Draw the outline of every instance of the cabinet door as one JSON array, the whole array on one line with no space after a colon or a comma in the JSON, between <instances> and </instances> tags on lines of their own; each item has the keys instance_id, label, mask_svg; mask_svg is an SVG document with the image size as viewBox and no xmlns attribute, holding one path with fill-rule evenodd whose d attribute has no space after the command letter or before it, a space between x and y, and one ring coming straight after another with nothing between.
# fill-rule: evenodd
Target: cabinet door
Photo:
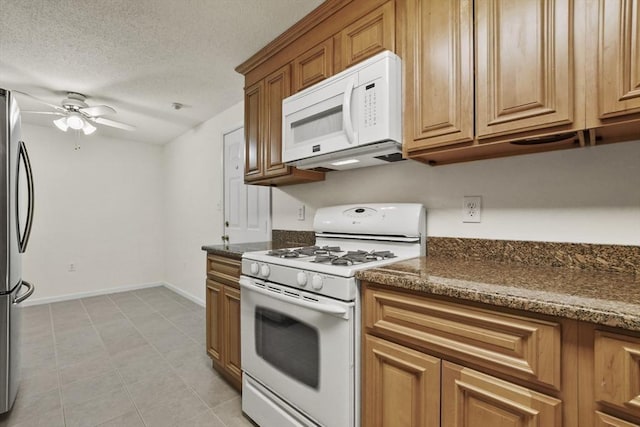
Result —
<instances>
[{"instance_id":1,"label":"cabinet door","mask_svg":"<svg viewBox=\"0 0 640 427\"><path fill-rule=\"evenodd\" d=\"M568 0L476 0L476 130L476 135L480 138L569 124L574 121L573 39L574 35L573 2Z\"/></svg>"},{"instance_id":2,"label":"cabinet door","mask_svg":"<svg viewBox=\"0 0 640 427\"><path fill-rule=\"evenodd\" d=\"M599 331L596 331L594 344L595 398L598 402L614 406L640 419L640 339L633 337Z\"/></svg>"},{"instance_id":3,"label":"cabinet door","mask_svg":"<svg viewBox=\"0 0 640 427\"><path fill-rule=\"evenodd\" d=\"M289 168L282 161L282 100L291 94L290 66L286 65L264 79L264 110L263 114L264 120L264 138L262 142L265 163L264 168L264 175L268 177L286 174L289 172Z\"/></svg>"},{"instance_id":4,"label":"cabinet door","mask_svg":"<svg viewBox=\"0 0 640 427\"><path fill-rule=\"evenodd\" d=\"M405 131L408 151L473 141L473 5L471 0L407 0L406 19L405 90Z\"/></svg>"},{"instance_id":5,"label":"cabinet door","mask_svg":"<svg viewBox=\"0 0 640 427\"><path fill-rule=\"evenodd\" d=\"M378 53L384 50L388 50L395 51L395 6L394 1L390 1L351 24L341 31L341 40L340 44L341 58L341 69L345 69L352 65Z\"/></svg>"},{"instance_id":6,"label":"cabinet door","mask_svg":"<svg viewBox=\"0 0 640 427\"><path fill-rule=\"evenodd\" d=\"M604 119L632 113L640 113L640 38L639 7L638 2L629 0L607 0L598 2L599 6L599 20L598 71L597 75L598 85L598 114L600 119Z\"/></svg>"},{"instance_id":7,"label":"cabinet door","mask_svg":"<svg viewBox=\"0 0 640 427\"><path fill-rule=\"evenodd\" d=\"M408 348L366 334L363 353L364 365L362 391L363 395L362 406L362 425L369 427L438 427L440 423L440 360Z\"/></svg>"},{"instance_id":8,"label":"cabinet door","mask_svg":"<svg viewBox=\"0 0 640 427\"><path fill-rule=\"evenodd\" d=\"M293 92L295 93L301 90L325 79L333 74L333 38L331 38L316 46L295 59L293 63Z\"/></svg>"},{"instance_id":9,"label":"cabinet door","mask_svg":"<svg viewBox=\"0 0 640 427\"><path fill-rule=\"evenodd\" d=\"M237 380L238 386L241 384L241 370L240 325L240 290L225 285L222 303L223 322L225 328L224 341L224 354L223 363L225 368L234 380Z\"/></svg>"},{"instance_id":10,"label":"cabinet door","mask_svg":"<svg viewBox=\"0 0 640 427\"><path fill-rule=\"evenodd\" d=\"M442 362L442 427L465 427L506 426L521 427L539 426L552 427L562 425L562 406L559 400L455 364L448 362Z\"/></svg>"},{"instance_id":11,"label":"cabinet door","mask_svg":"<svg viewBox=\"0 0 640 427\"><path fill-rule=\"evenodd\" d=\"M221 345L222 329L221 325L222 311L222 290L224 286L211 280L206 280L206 343L208 355L217 363L222 363Z\"/></svg>"},{"instance_id":12,"label":"cabinet door","mask_svg":"<svg viewBox=\"0 0 640 427\"><path fill-rule=\"evenodd\" d=\"M244 122L246 144L245 151L245 181L257 180L263 176L263 147L262 143L263 133L263 104L264 82L260 81L245 90L245 124Z\"/></svg>"}]
</instances>

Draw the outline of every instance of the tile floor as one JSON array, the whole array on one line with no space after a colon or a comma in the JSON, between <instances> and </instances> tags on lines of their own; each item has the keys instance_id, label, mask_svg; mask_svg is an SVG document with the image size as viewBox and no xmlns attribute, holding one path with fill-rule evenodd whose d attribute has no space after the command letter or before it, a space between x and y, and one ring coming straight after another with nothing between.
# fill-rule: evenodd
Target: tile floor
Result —
<instances>
[{"instance_id":1,"label":"tile floor","mask_svg":"<svg viewBox=\"0 0 640 427\"><path fill-rule=\"evenodd\" d=\"M29 307L23 309L22 344L22 383L12 411L0 417L0 426L88 426L182 426L247 427L254 425L241 414L239 394L212 370L210 360L205 353L205 313L203 308L164 287L146 289Z\"/></svg>"}]
</instances>

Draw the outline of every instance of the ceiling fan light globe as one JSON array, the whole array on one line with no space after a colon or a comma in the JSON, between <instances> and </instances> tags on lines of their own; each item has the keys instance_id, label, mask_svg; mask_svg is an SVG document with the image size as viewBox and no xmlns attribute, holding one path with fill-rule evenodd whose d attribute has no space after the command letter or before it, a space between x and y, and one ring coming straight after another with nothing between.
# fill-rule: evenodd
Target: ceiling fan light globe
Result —
<instances>
[{"instance_id":1,"label":"ceiling fan light globe","mask_svg":"<svg viewBox=\"0 0 640 427\"><path fill-rule=\"evenodd\" d=\"M89 135L95 132L96 131L96 127L92 126L90 123L86 122L82 130L85 135Z\"/></svg>"},{"instance_id":2,"label":"ceiling fan light globe","mask_svg":"<svg viewBox=\"0 0 640 427\"><path fill-rule=\"evenodd\" d=\"M67 119L66 123L71 129L78 130L82 129L85 125L85 120L79 115L75 114L71 114Z\"/></svg>"},{"instance_id":3,"label":"ceiling fan light globe","mask_svg":"<svg viewBox=\"0 0 640 427\"><path fill-rule=\"evenodd\" d=\"M62 117L53 121L56 127L62 131L66 132L68 129L67 119L66 117Z\"/></svg>"}]
</instances>

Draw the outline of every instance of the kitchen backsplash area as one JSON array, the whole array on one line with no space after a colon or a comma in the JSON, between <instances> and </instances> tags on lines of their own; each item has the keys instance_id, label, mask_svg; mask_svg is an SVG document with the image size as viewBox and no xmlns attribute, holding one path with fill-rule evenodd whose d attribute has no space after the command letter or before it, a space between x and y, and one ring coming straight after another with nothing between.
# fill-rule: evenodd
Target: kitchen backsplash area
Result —
<instances>
[{"instance_id":1,"label":"kitchen backsplash area","mask_svg":"<svg viewBox=\"0 0 640 427\"><path fill-rule=\"evenodd\" d=\"M469 239L581 243L636 246L640 244L640 188L639 184L640 140L628 143L609 145L433 167L410 160L388 165L327 173L325 182L321 182L274 188L272 199L273 228L280 230L312 230L314 211L320 207L348 203L385 202L421 202L427 207L427 236L432 237L448 237ZM480 223L463 223L462 218L463 196L482 196ZM305 205L306 219L299 221L296 213L301 205ZM575 258L571 263L586 265L591 262Z\"/></svg>"},{"instance_id":2,"label":"kitchen backsplash area","mask_svg":"<svg viewBox=\"0 0 640 427\"><path fill-rule=\"evenodd\" d=\"M427 241L429 256L468 260L489 260L499 262L516 263L533 266L558 267L572 269L640 274L640 246L545 242L502 240L431 237Z\"/></svg>"},{"instance_id":3,"label":"kitchen backsplash area","mask_svg":"<svg viewBox=\"0 0 640 427\"><path fill-rule=\"evenodd\" d=\"M310 246L315 244L315 235L313 231L280 230L272 229L272 244L274 248L285 247L289 247Z\"/></svg>"}]
</instances>

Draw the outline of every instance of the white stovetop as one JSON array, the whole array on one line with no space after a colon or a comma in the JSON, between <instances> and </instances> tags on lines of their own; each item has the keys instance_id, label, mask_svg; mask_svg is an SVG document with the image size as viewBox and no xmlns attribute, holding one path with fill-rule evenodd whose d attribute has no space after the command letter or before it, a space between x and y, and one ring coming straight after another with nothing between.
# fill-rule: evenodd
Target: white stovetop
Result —
<instances>
[{"instance_id":1,"label":"white stovetop","mask_svg":"<svg viewBox=\"0 0 640 427\"><path fill-rule=\"evenodd\" d=\"M269 251L245 252L242 258L266 264L284 266L305 271L316 272L344 277L353 277L356 271L382 266L421 255L419 243L393 242L383 242L364 240L330 240L318 239L316 243L317 247L330 246L340 246L341 252L330 252L334 256L340 256L345 255L347 251L363 250L368 252L373 251L392 251L396 257L350 265L335 265L328 263L314 263L315 256L301 256L297 258L281 258L276 256L268 255Z\"/></svg>"}]
</instances>

